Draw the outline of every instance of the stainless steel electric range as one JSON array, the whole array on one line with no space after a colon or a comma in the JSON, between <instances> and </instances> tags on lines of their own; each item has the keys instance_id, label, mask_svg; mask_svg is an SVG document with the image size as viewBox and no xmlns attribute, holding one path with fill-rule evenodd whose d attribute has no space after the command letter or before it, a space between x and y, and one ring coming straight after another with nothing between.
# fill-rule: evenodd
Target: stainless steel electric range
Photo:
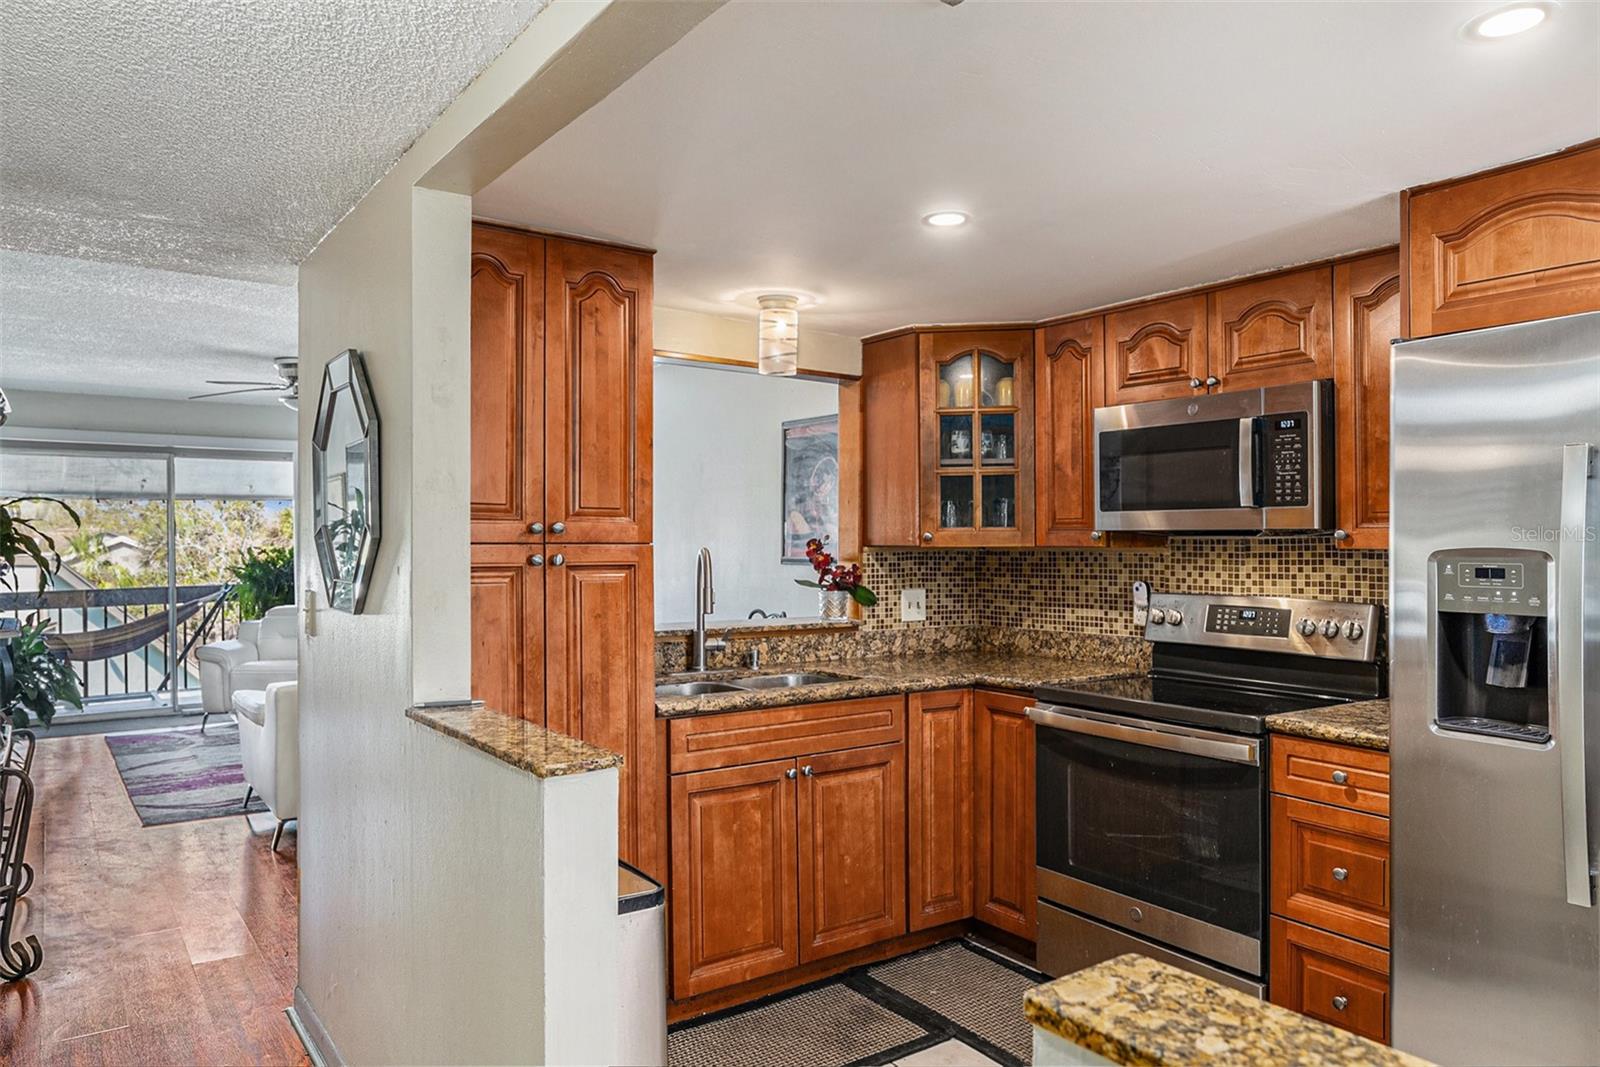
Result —
<instances>
[{"instance_id":1,"label":"stainless steel electric range","mask_svg":"<svg viewBox=\"0 0 1600 1067\"><path fill-rule=\"evenodd\" d=\"M1294 598L1153 594L1144 633L1154 644L1152 671L1037 690L1028 717L1036 724L1038 965L1054 976L1132 951L1151 956L1262 996L1266 981L1268 715L1382 696L1386 689L1380 607Z\"/></svg>"}]
</instances>

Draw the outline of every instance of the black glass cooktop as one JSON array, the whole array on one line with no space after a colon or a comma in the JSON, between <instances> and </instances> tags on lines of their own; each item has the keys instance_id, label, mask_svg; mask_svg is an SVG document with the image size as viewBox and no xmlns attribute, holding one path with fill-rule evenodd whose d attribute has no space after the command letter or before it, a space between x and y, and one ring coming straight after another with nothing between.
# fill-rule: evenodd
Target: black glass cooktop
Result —
<instances>
[{"instance_id":1,"label":"black glass cooktop","mask_svg":"<svg viewBox=\"0 0 1600 1067\"><path fill-rule=\"evenodd\" d=\"M1264 718L1269 715L1348 702L1352 697L1244 685L1153 673L1111 677L1042 688L1034 694L1043 703L1214 728L1239 733L1264 734Z\"/></svg>"}]
</instances>

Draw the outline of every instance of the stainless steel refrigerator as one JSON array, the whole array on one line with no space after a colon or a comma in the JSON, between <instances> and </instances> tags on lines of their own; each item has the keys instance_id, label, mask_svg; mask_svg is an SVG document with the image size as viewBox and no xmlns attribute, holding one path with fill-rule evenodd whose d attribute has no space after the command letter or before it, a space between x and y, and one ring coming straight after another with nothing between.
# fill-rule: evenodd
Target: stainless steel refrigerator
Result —
<instances>
[{"instance_id":1,"label":"stainless steel refrigerator","mask_svg":"<svg viewBox=\"0 0 1600 1067\"><path fill-rule=\"evenodd\" d=\"M1600 911L1595 902L1594 866L1600 826L1600 503L1596 448L1600 443L1600 317L1596 313L1401 343L1393 347L1391 474L1392 1036L1394 1046L1447 1064L1600 1064Z\"/></svg>"}]
</instances>

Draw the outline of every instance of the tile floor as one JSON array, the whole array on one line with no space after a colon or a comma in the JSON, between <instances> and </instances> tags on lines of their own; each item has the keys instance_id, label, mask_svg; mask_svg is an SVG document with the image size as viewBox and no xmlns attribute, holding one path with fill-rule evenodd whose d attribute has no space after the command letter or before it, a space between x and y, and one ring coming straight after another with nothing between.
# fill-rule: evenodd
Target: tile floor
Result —
<instances>
[{"instance_id":1,"label":"tile floor","mask_svg":"<svg viewBox=\"0 0 1600 1067\"><path fill-rule=\"evenodd\" d=\"M883 1067L988 1067L992 1065L1000 1067L999 1061L990 1058L971 1046L957 1039L949 1039L938 1045L904 1056L891 1062Z\"/></svg>"}]
</instances>

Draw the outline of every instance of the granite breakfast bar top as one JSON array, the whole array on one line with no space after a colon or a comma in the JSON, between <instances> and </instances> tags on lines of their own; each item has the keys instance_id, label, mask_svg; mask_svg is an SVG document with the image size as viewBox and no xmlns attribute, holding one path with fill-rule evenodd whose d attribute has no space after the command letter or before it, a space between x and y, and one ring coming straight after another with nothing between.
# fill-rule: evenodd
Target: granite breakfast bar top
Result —
<instances>
[{"instance_id":1,"label":"granite breakfast bar top","mask_svg":"<svg viewBox=\"0 0 1600 1067\"><path fill-rule=\"evenodd\" d=\"M1155 960L1129 953L1033 988L1024 995L1023 1012L1036 1028L1035 1064L1103 1062L1150 1067L1250 1064L1307 1067L1336 1064L1345 1067L1426 1067L1426 1061ZM1051 1045L1051 1036L1065 1043Z\"/></svg>"},{"instance_id":2,"label":"granite breakfast bar top","mask_svg":"<svg viewBox=\"0 0 1600 1067\"><path fill-rule=\"evenodd\" d=\"M539 778L561 777L622 766L622 755L478 703L445 706L409 707L405 715L415 722L468 745Z\"/></svg>"},{"instance_id":3,"label":"granite breakfast bar top","mask_svg":"<svg viewBox=\"0 0 1600 1067\"><path fill-rule=\"evenodd\" d=\"M724 680L736 683L740 677L801 671L840 675L837 681L787 688L739 691L689 696L657 696L657 716L672 718L945 689L975 687L1027 691L1054 683L1142 671L1144 665L1102 656L1072 658L978 650L793 663L760 668L671 675L656 679L661 683L697 680Z\"/></svg>"},{"instance_id":4,"label":"granite breakfast bar top","mask_svg":"<svg viewBox=\"0 0 1600 1067\"><path fill-rule=\"evenodd\" d=\"M1387 751L1389 744L1390 703L1388 699L1377 699L1272 715L1265 722L1270 732L1378 750Z\"/></svg>"}]
</instances>

